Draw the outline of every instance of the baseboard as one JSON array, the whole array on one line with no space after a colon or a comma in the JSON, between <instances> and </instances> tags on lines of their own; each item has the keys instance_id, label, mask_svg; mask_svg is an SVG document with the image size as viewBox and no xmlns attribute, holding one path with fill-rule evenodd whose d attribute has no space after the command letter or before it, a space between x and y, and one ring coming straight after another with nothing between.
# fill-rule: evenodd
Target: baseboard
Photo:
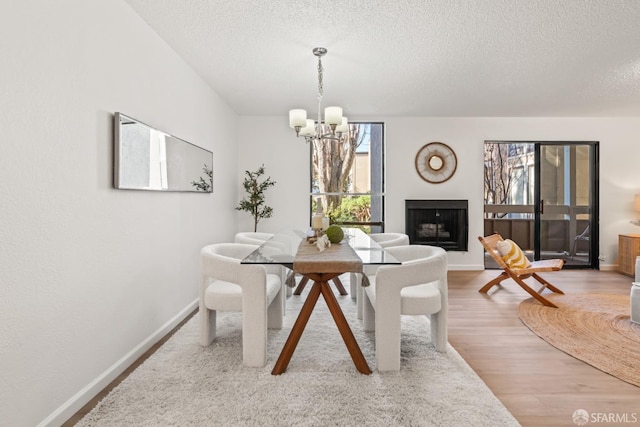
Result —
<instances>
[{"instance_id":1,"label":"baseboard","mask_svg":"<svg viewBox=\"0 0 640 427\"><path fill-rule=\"evenodd\" d=\"M485 269L485 268L484 264L472 265L474 264L468 265L463 265L459 264L451 265L451 263L448 267L449 272L450 271L481 271Z\"/></svg>"},{"instance_id":2,"label":"baseboard","mask_svg":"<svg viewBox=\"0 0 640 427\"><path fill-rule=\"evenodd\" d=\"M160 340L198 307L198 299L196 299L138 345L104 372L67 401L41 422L38 425L38 427L59 426L70 418L95 396L106 387L123 372L156 343Z\"/></svg>"},{"instance_id":3,"label":"baseboard","mask_svg":"<svg viewBox=\"0 0 640 427\"><path fill-rule=\"evenodd\" d=\"M473 265L475 264L467 265L463 265L459 264L451 265L447 266L449 271L480 271L485 270L485 266L483 264ZM619 266L615 264L610 264L606 265L600 264L599 269L601 271L619 271Z\"/></svg>"}]
</instances>

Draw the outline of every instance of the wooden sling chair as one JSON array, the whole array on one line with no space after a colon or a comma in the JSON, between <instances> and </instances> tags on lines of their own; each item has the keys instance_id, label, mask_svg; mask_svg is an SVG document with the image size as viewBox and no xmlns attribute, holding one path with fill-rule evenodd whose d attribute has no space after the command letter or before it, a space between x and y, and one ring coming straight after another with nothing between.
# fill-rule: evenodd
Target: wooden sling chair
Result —
<instances>
[{"instance_id":1,"label":"wooden sling chair","mask_svg":"<svg viewBox=\"0 0 640 427\"><path fill-rule=\"evenodd\" d=\"M542 272L557 271L561 270L564 264L564 259L550 259L531 262L529 267L520 269L510 268L503 259L497 248L497 243L504 240L500 234L496 233L486 237L478 237L480 242L489 254L503 270L499 276L490 281L478 291L482 293L487 293L489 289L495 285L500 284L503 280L511 278L527 292L542 304L546 306L557 308L557 306L545 298L541 293L545 288L555 293L564 294L562 291L541 277L537 273ZM531 276L543 285L537 292L523 281Z\"/></svg>"}]
</instances>

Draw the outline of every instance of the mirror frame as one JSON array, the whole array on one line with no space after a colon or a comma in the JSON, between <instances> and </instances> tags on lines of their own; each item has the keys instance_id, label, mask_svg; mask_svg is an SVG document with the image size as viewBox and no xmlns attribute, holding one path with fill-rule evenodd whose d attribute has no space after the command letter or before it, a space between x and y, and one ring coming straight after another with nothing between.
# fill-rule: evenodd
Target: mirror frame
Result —
<instances>
[{"instance_id":1,"label":"mirror frame","mask_svg":"<svg viewBox=\"0 0 640 427\"><path fill-rule=\"evenodd\" d=\"M213 193L213 152L157 129L118 111L114 115L114 157L113 184L115 189L157 191L166 192L188 192ZM126 140L122 125L137 125L143 134L148 130L149 141L137 140ZM149 176L148 185L137 184L134 179L127 181L124 177L128 175L144 177L153 171L152 164L157 164L157 173L153 180L158 183L151 183L153 177ZM137 158L128 160L124 157L137 143L146 143L150 145L141 149ZM157 156L151 155L152 147L157 150ZM195 166L195 161L202 162ZM193 178L185 178L190 174ZM144 165L147 169L140 169Z\"/></svg>"}]
</instances>

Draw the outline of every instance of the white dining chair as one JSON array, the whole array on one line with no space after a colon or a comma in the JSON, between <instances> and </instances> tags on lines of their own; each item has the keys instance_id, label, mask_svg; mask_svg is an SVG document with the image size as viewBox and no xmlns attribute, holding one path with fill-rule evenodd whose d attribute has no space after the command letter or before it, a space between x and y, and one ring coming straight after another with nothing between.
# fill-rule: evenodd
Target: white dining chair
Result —
<instances>
[{"instance_id":1,"label":"white dining chair","mask_svg":"<svg viewBox=\"0 0 640 427\"><path fill-rule=\"evenodd\" d=\"M439 247L420 245L410 245L385 249L403 264L380 266L375 275L369 277L370 285L364 288L364 331L375 331L376 364L379 371L398 371L400 367L401 333L401 315L429 315L432 342L437 351L444 352L447 348L447 313L448 309L447 260L446 250Z\"/></svg>"},{"instance_id":2,"label":"white dining chair","mask_svg":"<svg viewBox=\"0 0 640 427\"><path fill-rule=\"evenodd\" d=\"M387 247L402 246L409 245L410 241L408 235L403 233L371 233L369 236L375 241L383 248Z\"/></svg>"},{"instance_id":3,"label":"white dining chair","mask_svg":"<svg viewBox=\"0 0 640 427\"><path fill-rule=\"evenodd\" d=\"M273 233L255 232L237 232L234 238L234 242L237 243L260 245L275 235Z\"/></svg>"},{"instance_id":4,"label":"white dining chair","mask_svg":"<svg viewBox=\"0 0 640 427\"><path fill-rule=\"evenodd\" d=\"M274 237L274 233L256 232L237 232L234 238L235 243L251 244L256 245L261 245L268 240ZM293 288L288 286L284 286L285 290L283 293L283 303L285 304L284 309L286 313L286 298L292 295L293 291ZM281 266L281 274L283 278L283 282L285 281L288 273L289 273L289 269Z\"/></svg>"},{"instance_id":5,"label":"white dining chair","mask_svg":"<svg viewBox=\"0 0 640 427\"><path fill-rule=\"evenodd\" d=\"M407 234L401 233L372 233L368 236L383 248L398 246L405 246L410 244L410 240ZM362 303L363 299L363 290L361 286L362 275L357 273L351 273L350 278L350 289L352 298L356 300L357 308L357 318L361 320L363 319L363 307ZM378 267L375 265L367 265L362 268L365 275L374 275Z\"/></svg>"},{"instance_id":6,"label":"white dining chair","mask_svg":"<svg viewBox=\"0 0 640 427\"><path fill-rule=\"evenodd\" d=\"M242 311L242 341L243 365L253 367L262 367L266 364L267 328L281 329L283 318L282 278L279 265L271 266L248 264L240 264L241 260L257 248L256 245L229 243L220 243L206 246L201 249L201 282L199 294L200 334L199 341L202 346L208 347L216 337L216 317L218 311Z\"/></svg>"}]
</instances>

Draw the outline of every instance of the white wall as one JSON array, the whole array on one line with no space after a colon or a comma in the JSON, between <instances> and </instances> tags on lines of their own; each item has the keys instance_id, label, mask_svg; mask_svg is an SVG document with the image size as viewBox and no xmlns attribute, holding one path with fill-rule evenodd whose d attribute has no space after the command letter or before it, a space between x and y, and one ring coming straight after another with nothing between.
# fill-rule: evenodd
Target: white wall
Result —
<instances>
[{"instance_id":1,"label":"white wall","mask_svg":"<svg viewBox=\"0 0 640 427\"><path fill-rule=\"evenodd\" d=\"M96 393L154 339L196 306L200 248L207 243L232 239L237 187L236 115L123 1L67 0L53 2L24 0L5 7L0 15L0 197L0 426L32 426L41 422L59 424ZM113 112L122 112L214 152L214 194L173 193L115 190L112 186Z\"/></svg>"},{"instance_id":2,"label":"white wall","mask_svg":"<svg viewBox=\"0 0 640 427\"><path fill-rule=\"evenodd\" d=\"M109 382L157 337L194 307L198 278L198 250L207 243L232 240L233 232L252 228L249 214L233 210L241 197L243 173L264 164L277 185L267 193L267 201L274 209L274 217L260 223L261 232L308 225L309 147L288 128L287 112L271 117L238 117L123 1L69 0L21 0L4 9L0 17L0 224L0 425L30 426L43 422L58 425ZM640 193L639 119L473 118L352 118L386 121L387 173L387 231L404 231L404 198L466 198L471 202L470 253L451 253L452 268L482 268L482 252L474 237L482 233L482 144L485 139L542 140L597 140L601 142L601 251L607 258L603 265L616 264L617 234L640 231L630 223L634 193ZM214 194L124 191L112 189L112 115L118 110L214 152ZM416 150L429 141L444 141L458 152L459 164L455 177L441 185L427 184L416 175L413 165Z\"/></svg>"},{"instance_id":3,"label":"white wall","mask_svg":"<svg viewBox=\"0 0 640 427\"><path fill-rule=\"evenodd\" d=\"M469 241L469 252L448 252L451 269L483 269L482 247L475 238L483 234L483 144L485 140L560 141L600 141L600 253L606 257L601 263L601 269L613 268L616 263L618 234L640 232L640 228L628 223L636 215L633 211L634 194L640 193L640 118L463 118L353 117L355 121L383 121L386 126L386 220L388 232L404 232L404 199L468 199L470 220ZM262 162L277 180L276 190L267 194L267 203L274 207L274 217L266 221L264 231L273 231L292 225L308 226L309 148L289 127L285 110L281 116L265 117L240 117L239 124L240 169L252 168ZM417 151L425 144L433 141L442 141L454 149L458 158L458 168L453 178L443 184L428 184L415 173L414 162ZM251 129L262 129L258 145Z\"/></svg>"},{"instance_id":4,"label":"white wall","mask_svg":"<svg viewBox=\"0 0 640 427\"><path fill-rule=\"evenodd\" d=\"M242 197L246 195L242 182L246 176L245 171L254 171L263 164L265 165L265 177L269 176L277 183L265 192L266 204L274 209L273 218L263 219L259 222L258 231L267 232L275 232L289 228L298 228L305 229L310 225L309 204L310 150L303 137L296 139L295 133L288 125L288 111L281 117L240 116L238 130L238 149L242 153L239 157L236 186L238 191L237 205ZM253 218L249 213L237 210L237 231L253 231Z\"/></svg>"}]
</instances>

